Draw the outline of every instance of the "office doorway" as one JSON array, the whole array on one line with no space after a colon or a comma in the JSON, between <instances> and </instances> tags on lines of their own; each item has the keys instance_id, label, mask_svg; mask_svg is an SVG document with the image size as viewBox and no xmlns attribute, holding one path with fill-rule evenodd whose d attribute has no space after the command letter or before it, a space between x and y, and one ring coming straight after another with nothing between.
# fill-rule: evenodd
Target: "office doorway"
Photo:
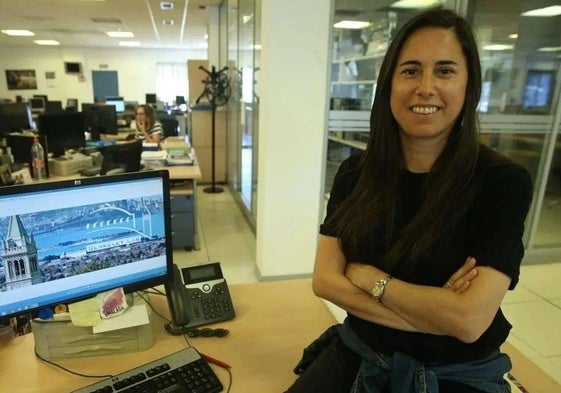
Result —
<instances>
[{"instance_id":1,"label":"office doorway","mask_svg":"<svg viewBox=\"0 0 561 393\"><path fill-rule=\"evenodd\" d=\"M118 81L118 75L117 71L92 71L93 94L94 98L94 102L101 102L105 101L105 98L110 96L114 97L119 96Z\"/></svg>"}]
</instances>

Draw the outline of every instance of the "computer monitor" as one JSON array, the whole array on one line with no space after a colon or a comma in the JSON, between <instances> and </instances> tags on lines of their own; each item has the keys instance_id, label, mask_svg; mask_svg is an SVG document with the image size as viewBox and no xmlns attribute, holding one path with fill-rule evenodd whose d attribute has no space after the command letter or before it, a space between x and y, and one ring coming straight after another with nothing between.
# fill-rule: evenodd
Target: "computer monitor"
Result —
<instances>
[{"instance_id":1,"label":"computer monitor","mask_svg":"<svg viewBox=\"0 0 561 393\"><path fill-rule=\"evenodd\" d=\"M13 133L6 135L6 143L8 147L10 147L14 159L14 163L19 164L29 164L29 168L32 168L32 164L31 147L36 136L44 149L47 149L47 139L45 135L38 135L38 136L26 134ZM46 175L49 177L49 169L48 160L45 160Z\"/></svg>"},{"instance_id":2,"label":"computer monitor","mask_svg":"<svg viewBox=\"0 0 561 393\"><path fill-rule=\"evenodd\" d=\"M55 182L43 182L0 188L0 237L2 244L0 251L2 268L0 272L0 320L23 314L38 315L39 310L92 297L101 292L121 287L128 293L166 283L172 271L172 254L169 191L169 176L166 169L86 178Z\"/></svg>"},{"instance_id":3,"label":"computer monitor","mask_svg":"<svg viewBox=\"0 0 561 393\"><path fill-rule=\"evenodd\" d=\"M43 98L45 103L48 102L48 97L47 95L33 94L33 97L36 98Z\"/></svg>"},{"instance_id":4,"label":"computer monitor","mask_svg":"<svg viewBox=\"0 0 561 393\"><path fill-rule=\"evenodd\" d=\"M148 104L153 104L153 105L157 104L157 97L156 93L146 93L145 96L145 103Z\"/></svg>"},{"instance_id":5,"label":"computer monitor","mask_svg":"<svg viewBox=\"0 0 561 393\"><path fill-rule=\"evenodd\" d=\"M78 99L72 98L68 98L66 102L66 110L77 111L78 109Z\"/></svg>"},{"instance_id":6,"label":"computer monitor","mask_svg":"<svg viewBox=\"0 0 561 393\"><path fill-rule=\"evenodd\" d=\"M32 113L41 113L45 111L46 104L43 97L33 97L29 99L29 103Z\"/></svg>"},{"instance_id":7,"label":"computer monitor","mask_svg":"<svg viewBox=\"0 0 561 393\"><path fill-rule=\"evenodd\" d=\"M5 135L11 132L18 132L32 128L33 122L31 111L29 105L26 103L4 103L0 105L0 135Z\"/></svg>"},{"instance_id":8,"label":"computer monitor","mask_svg":"<svg viewBox=\"0 0 561 393\"><path fill-rule=\"evenodd\" d=\"M45 135L47 138L47 146L45 147L48 153L52 153L55 158L65 154L67 150L81 148L85 147L84 114L80 112L60 112L62 113L40 114L38 118L37 125L39 135Z\"/></svg>"},{"instance_id":9,"label":"computer monitor","mask_svg":"<svg viewBox=\"0 0 561 393\"><path fill-rule=\"evenodd\" d=\"M90 132L92 140L99 140L101 134L117 134L118 132L116 110L115 105L96 104L88 103L82 103L81 107L85 117L85 130Z\"/></svg>"},{"instance_id":10,"label":"computer monitor","mask_svg":"<svg viewBox=\"0 0 561 393\"><path fill-rule=\"evenodd\" d=\"M60 101L47 101L46 103L44 112L47 113L56 113L61 112L63 111L62 102Z\"/></svg>"},{"instance_id":11,"label":"computer monitor","mask_svg":"<svg viewBox=\"0 0 561 393\"><path fill-rule=\"evenodd\" d=\"M102 175L118 172L136 172L141 170L141 156L143 147L141 139L133 141L104 146L98 149L102 155L103 159L102 165L100 173Z\"/></svg>"},{"instance_id":12,"label":"computer monitor","mask_svg":"<svg viewBox=\"0 0 561 393\"><path fill-rule=\"evenodd\" d=\"M110 105L114 105L117 113L121 113L125 112L125 102L123 97L106 97L105 104Z\"/></svg>"},{"instance_id":13,"label":"computer monitor","mask_svg":"<svg viewBox=\"0 0 561 393\"><path fill-rule=\"evenodd\" d=\"M555 77L556 71L548 70L543 70L531 69L527 71L527 77L524 89L522 110L525 112L546 113L550 111L554 89L555 89Z\"/></svg>"}]
</instances>

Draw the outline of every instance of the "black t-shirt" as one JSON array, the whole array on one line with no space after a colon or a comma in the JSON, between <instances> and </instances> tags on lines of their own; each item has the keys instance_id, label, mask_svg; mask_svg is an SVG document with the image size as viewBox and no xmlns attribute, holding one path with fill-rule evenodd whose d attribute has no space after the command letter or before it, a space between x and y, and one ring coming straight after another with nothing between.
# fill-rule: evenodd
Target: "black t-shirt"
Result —
<instances>
[{"instance_id":1,"label":"black t-shirt","mask_svg":"<svg viewBox=\"0 0 561 393\"><path fill-rule=\"evenodd\" d=\"M522 166L510 161L495 166L490 158L497 153L482 145L474 177L478 185L476 194L466 214L458 219L451 234L445 240L437 242L429 254L409 272L397 264L390 273L395 277L409 283L440 287L465 261L468 256L475 256L478 266L489 266L511 277L510 290L514 289L518 281L521 260L524 253L522 239L525 219L532 196L532 184L530 175ZM479 359L498 349L508 336L511 326L499 309L489 328L475 343L466 344L453 337L403 331L368 322L349 313L349 321L357 335L377 351L387 354L397 351L412 356L422 362L453 363ZM412 219L420 207L422 185L428 174L416 174L404 170L400 173L394 229L396 234ZM322 235L335 236L334 231L326 223L338 204L348 196L356 183L358 155L354 155L343 162L336 175L327 208L327 217L320 229ZM360 242L357 252L346 256L347 260L377 265L387 251L383 228L375 228Z\"/></svg>"}]
</instances>

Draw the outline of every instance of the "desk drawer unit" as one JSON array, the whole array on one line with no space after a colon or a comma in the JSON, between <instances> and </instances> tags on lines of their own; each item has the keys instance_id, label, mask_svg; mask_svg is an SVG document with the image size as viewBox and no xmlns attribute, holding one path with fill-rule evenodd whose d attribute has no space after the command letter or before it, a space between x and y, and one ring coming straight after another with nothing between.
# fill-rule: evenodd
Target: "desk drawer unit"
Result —
<instances>
[{"instance_id":1,"label":"desk drawer unit","mask_svg":"<svg viewBox=\"0 0 561 393\"><path fill-rule=\"evenodd\" d=\"M195 220L194 219L194 199L193 195L172 195L170 197L172 237L172 246L175 248L183 248L187 250L192 250L194 245Z\"/></svg>"}]
</instances>

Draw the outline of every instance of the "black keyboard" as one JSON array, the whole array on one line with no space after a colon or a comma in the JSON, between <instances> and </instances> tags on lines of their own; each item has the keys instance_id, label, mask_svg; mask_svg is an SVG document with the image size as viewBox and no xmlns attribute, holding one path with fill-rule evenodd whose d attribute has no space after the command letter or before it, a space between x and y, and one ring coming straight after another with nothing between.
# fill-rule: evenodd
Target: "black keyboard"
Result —
<instances>
[{"instance_id":1,"label":"black keyboard","mask_svg":"<svg viewBox=\"0 0 561 393\"><path fill-rule=\"evenodd\" d=\"M190 347L124 372L115 376L75 391L75 393L109 393L113 392L124 393L154 393L158 392L165 393L215 393L223 391L223 386L209 365L193 347Z\"/></svg>"}]
</instances>

